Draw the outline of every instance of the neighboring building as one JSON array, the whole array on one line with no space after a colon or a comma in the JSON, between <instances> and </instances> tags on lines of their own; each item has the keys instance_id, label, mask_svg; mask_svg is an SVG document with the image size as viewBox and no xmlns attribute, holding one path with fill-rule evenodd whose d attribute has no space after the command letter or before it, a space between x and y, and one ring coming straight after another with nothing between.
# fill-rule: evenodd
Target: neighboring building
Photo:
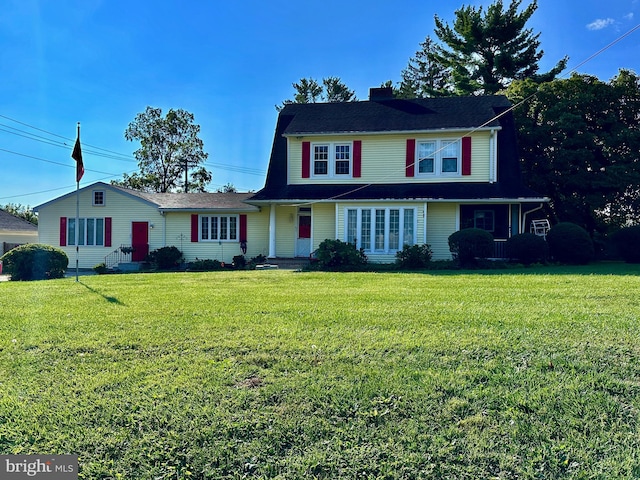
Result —
<instances>
[{"instance_id":1,"label":"neighboring building","mask_svg":"<svg viewBox=\"0 0 640 480\"><path fill-rule=\"evenodd\" d=\"M361 102L286 105L279 113L265 187L255 194L222 193L164 194L143 193L98 182L80 190L80 266L86 268L102 262L123 246L134 248L133 261L142 260L149 250L175 245L183 252L186 260L213 259L228 262L241 252L241 241L247 241L247 258L262 254L272 258L308 258L324 239L339 239L364 249L371 262L392 262L404 244L430 244L434 259L449 259L448 235L462 228L473 227L489 230L496 240L495 257L500 257L508 237L528 230L532 212L541 208L548 199L525 187L521 181L516 142L517 135L508 100L502 96L457 97L405 100L392 98L391 89L371 89L371 100ZM72 192L35 208L39 213L40 242L65 248L71 259L75 257L76 192Z\"/></svg>"},{"instance_id":2,"label":"neighboring building","mask_svg":"<svg viewBox=\"0 0 640 480\"><path fill-rule=\"evenodd\" d=\"M504 243L510 236L527 230L527 215L549 200L524 186L521 180L517 152L517 135L508 100L502 96L455 97L407 100L393 98L390 88L371 89L370 101L339 103L285 105L279 115L265 187L247 201L269 211L269 257L308 256L327 237L357 244L372 261L391 262L403 244L430 244L434 259L450 259L448 236L461 228L474 227L490 230L496 240L496 256L501 256Z\"/></svg>"},{"instance_id":3,"label":"neighboring building","mask_svg":"<svg viewBox=\"0 0 640 480\"><path fill-rule=\"evenodd\" d=\"M35 225L21 218L15 216L5 211L0 209L0 256L19 245L30 243L34 243L38 241L38 227Z\"/></svg>"},{"instance_id":4,"label":"neighboring building","mask_svg":"<svg viewBox=\"0 0 640 480\"><path fill-rule=\"evenodd\" d=\"M267 241L268 215L260 212L261 208L245 203L250 193L146 193L98 182L50 201L34 208L39 214L39 242L59 247L67 253L71 264L75 264L76 252L76 233L79 237L79 268L90 268L103 262L113 265L123 262L141 262L149 252L165 246L176 246L182 251L186 260L205 259L217 259L224 262L231 262L234 256L241 254L241 242L246 242L248 258L266 253L265 246ZM76 204L78 200L79 206L79 222L76 230ZM131 249L131 254L121 254Z\"/></svg>"}]
</instances>

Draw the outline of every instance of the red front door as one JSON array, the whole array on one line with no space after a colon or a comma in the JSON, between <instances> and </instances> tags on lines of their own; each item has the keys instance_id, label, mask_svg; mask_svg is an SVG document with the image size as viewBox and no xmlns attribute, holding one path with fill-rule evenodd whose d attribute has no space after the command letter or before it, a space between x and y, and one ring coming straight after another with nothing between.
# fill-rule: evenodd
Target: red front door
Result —
<instances>
[{"instance_id":1,"label":"red front door","mask_svg":"<svg viewBox=\"0 0 640 480\"><path fill-rule=\"evenodd\" d=\"M148 222L132 222L132 245L133 249L132 258L134 262L144 261L149 252L148 235Z\"/></svg>"}]
</instances>

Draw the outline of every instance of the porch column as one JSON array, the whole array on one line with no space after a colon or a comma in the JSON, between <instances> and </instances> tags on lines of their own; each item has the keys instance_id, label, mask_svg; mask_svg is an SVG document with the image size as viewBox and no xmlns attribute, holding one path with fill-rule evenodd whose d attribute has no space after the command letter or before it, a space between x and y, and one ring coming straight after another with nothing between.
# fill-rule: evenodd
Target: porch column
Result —
<instances>
[{"instance_id":1,"label":"porch column","mask_svg":"<svg viewBox=\"0 0 640 480\"><path fill-rule=\"evenodd\" d=\"M269 228L269 245L268 258L275 258L276 256L276 207L275 203L270 205Z\"/></svg>"}]
</instances>

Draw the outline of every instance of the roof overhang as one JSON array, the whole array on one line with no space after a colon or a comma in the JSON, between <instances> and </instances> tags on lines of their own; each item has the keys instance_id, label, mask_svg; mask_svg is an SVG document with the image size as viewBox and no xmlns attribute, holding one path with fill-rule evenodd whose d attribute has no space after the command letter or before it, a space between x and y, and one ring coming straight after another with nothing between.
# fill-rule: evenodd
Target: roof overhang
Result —
<instances>
[{"instance_id":1,"label":"roof overhang","mask_svg":"<svg viewBox=\"0 0 640 480\"><path fill-rule=\"evenodd\" d=\"M479 198L473 199L449 198L401 198L353 199L332 198L326 199L283 199L261 200L250 201L257 205L269 205L276 204L284 206L288 205L293 206L304 204L304 205L320 203L403 203L411 202L444 203L477 204L493 204L516 203L548 203L551 199L547 197L516 197L512 198Z\"/></svg>"},{"instance_id":2,"label":"roof overhang","mask_svg":"<svg viewBox=\"0 0 640 480\"><path fill-rule=\"evenodd\" d=\"M360 136L379 135L389 135L393 134L398 135L407 135L436 134L450 133L455 134L470 134L478 132L488 132L502 130L502 126L489 126L476 128L471 127L459 128L445 128L421 130L399 130L395 131L391 130L377 131L349 131L305 132L283 133L282 137L289 138L296 138L308 136L352 136L356 135Z\"/></svg>"}]
</instances>

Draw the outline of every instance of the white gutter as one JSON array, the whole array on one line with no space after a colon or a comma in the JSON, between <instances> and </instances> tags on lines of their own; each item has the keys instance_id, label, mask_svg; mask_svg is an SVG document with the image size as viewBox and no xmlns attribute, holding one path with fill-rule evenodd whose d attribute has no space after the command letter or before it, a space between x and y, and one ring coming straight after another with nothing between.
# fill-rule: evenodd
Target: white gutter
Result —
<instances>
[{"instance_id":1,"label":"white gutter","mask_svg":"<svg viewBox=\"0 0 640 480\"><path fill-rule=\"evenodd\" d=\"M475 128L470 127L464 128L445 128L425 130L369 131L343 131L333 132L329 131L325 132L304 132L286 133L281 136L288 138L316 137L325 136L356 136L379 135L384 134L388 135L392 134L399 135L411 135L413 136L423 134L439 134L451 132L452 133L472 133L486 131L502 130L502 127L498 126L491 127Z\"/></svg>"},{"instance_id":2,"label":"white gutter","mask_svg":"<svg viewBox=\"0 0 640 480\"><path fill-rule=\"evenodd\" d=\"M521 223L519 232L521 233L525 233L524 228L526 224L526 216L529 214L539 210L543 208L543 203L539 203L541 204L537 207L531 210L524 212L523 216L522 217L522 223Z\"/></svg>"}]
</instances>

